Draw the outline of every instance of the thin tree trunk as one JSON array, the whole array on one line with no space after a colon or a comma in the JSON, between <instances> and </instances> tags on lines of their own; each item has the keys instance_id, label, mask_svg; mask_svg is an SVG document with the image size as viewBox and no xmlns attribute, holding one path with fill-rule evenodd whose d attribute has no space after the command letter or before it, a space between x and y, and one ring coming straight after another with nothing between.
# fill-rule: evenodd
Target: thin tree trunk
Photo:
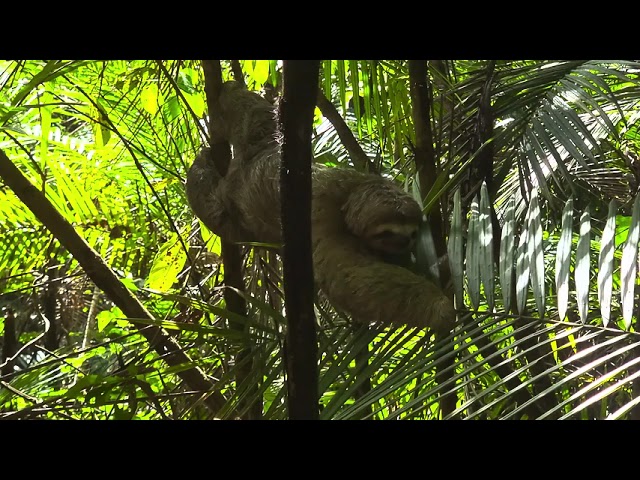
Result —
<instances>
[{"instance_id":1,"label":"thin tree trunk","mask_svg":"<svg viewBox=\"0 0 640 480\"><path fill-rule=\"evenodd\" d=\"M289 418L294 419L317 419L319 415L316 323L314 311L314 285L311 246L311 167L312 155L311 140L313 115L318 89L319 61L285 61L283 69L283 95L279 109L279 122L282 133L281 186L283 240L283 270L286 313L287 317L286 356Z\"/></svg>"},{"instance_id":2,"label":"thin tree trunk","mask_svg":"<svg viewBox=\"0 0 640 480\"><path fill-rule=\"evenodd\" d=\"M244 292L245 288L242 265L242 254L241 247L221 237L221 249L224 268L224 285L234 288L225 288L224 293L225 302L228 310L242 316L246 316L246 303L244 299L238 292ZM205 90L208 109L210 114L218 109L218 99L222 83L222 72L219 60L203 60L202 64L205 78ZM231 150L227 141L219 141L211 128L211 123L209 127L211 155L218 171L222 176L226 175L231 159ZM251 375L252 365L250 359L253 355L251 345L246 345L237 355L236 362L238 366L236 378L236 386L246 385L245 379ZM261 415L261 405L256 404L251 408L242 402L237 407L244 412L240 417L244 419L258 419ZM239 63L237 61L233 63L236 80L244 84ZM230 328L244 332L244 326L230 321ZM247 394L246 398L255 398L255 395Z\"/></svg>"},{"instance_id":3,"label":"thin tree trunk","mask_svg":"<svg viewBox=\"0 0 640 480\"><path fill-rule=\"evenodd\" d=\"M438 173L432 134L430 113L431 93L427 75L427 65L426 60L409 60L409 69L410 91L412 102L412 117L416 134L415 157L416 168L419 176L420 190L423 197L431 190ZM447 252L440 202L437 202L429 213L429 222L433 236L437 257L441 258L445 256ZM436 372L437 383L443 384L452 378L455 371L453 367L454 356ZM443 418L455 410L456 396L452 393L444 396L440 399L440 406ZM450 280L450 274L448 262L441 262L439 267L441 285L447 285Z\"/></svg>"}]
</instances>

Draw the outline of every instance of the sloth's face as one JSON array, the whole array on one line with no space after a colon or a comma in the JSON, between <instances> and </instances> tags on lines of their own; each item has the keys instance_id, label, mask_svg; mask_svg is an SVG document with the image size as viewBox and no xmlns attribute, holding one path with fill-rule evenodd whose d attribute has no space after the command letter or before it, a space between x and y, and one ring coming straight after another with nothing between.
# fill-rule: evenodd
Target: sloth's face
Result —
<instances>
[{"instance_id":1,"label":"sloth's face","mask_svg":"<svg viewBox=\"0 0 640 480\"><path fill-rule=\"evenodd\" d=\"M399 224L389 223L380 225L365 235L366 242L370 248L377 252L389 254L400 254L408 252L415 245L418 229L418 225L412 224Z\"/></svg>"}]
</instances>

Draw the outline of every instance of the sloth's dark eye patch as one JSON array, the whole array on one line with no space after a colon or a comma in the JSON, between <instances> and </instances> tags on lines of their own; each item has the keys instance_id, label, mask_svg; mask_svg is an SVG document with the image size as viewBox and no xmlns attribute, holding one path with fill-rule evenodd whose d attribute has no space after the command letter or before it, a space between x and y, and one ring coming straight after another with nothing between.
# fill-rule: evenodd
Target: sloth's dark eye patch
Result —
<instances>
[{"instance_id":1,"label":"sloth's dark eye patch","mask_svg":"<svg viewBox=\"0 0 640 480\"><path fill-rule=\"evenodd\" d=\"M382 240L397 237L407 237L404 235L398 234L394 232L390 231L382 231L374 235L374 238L380 239Z\"/></svg>"},{"instance_id":2,"label":"sloth's dark eye patch","mask_svg":"<svg viewBox=\"0 0 640 480\"><path fill-rule=\"evenodd\" d=\"M415 238L413 234L410 236L405 234L401 234L391 231L383 231L376 234L372 237L373 242L384 248L386 250L400 250L409 247L413 242Z\"/></svg>"}]
</instances>

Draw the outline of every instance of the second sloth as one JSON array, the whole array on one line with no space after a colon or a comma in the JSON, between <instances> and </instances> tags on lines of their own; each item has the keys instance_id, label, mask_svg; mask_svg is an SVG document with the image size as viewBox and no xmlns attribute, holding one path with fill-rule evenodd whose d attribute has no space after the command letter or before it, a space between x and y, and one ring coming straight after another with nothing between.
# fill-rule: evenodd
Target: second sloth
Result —
<instances>
[{"instance_id":1,"label":"second sloth","mask_svg":"<svg viewBox=\"0 0 640 480\"><path fill-rule=\"evenodd\" d=\"M455 320L455 312L450 301L437 286L423 277L397 264L396 258L405 257L413 244L423 214L414 199L390 181L378 176L345 169L312 165L312 243L315 280L332 304L348 312L356 321L448 329ZM194 162L187 176L187 197L193 211L209 229L231 241L244 242L281 243L280 202L279 182L280 174L280 153L274 107L257 93L249 92L235 82L228 82L223 85L219 100L220 109L212 115L214 141L227 140L233 147L233 157L226 177L221 177L216 169L209 149L203 149Z\"/></svg>"}]
</instances>

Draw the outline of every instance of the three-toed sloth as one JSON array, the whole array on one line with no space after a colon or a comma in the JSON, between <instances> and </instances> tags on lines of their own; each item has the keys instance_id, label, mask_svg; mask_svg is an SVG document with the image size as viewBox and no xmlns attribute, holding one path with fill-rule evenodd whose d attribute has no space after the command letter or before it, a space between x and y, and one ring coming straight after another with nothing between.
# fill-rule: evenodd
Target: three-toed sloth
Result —
<instances>
[{"instance_id":1,"label":"three-toed sloth","mask_svg":"<svg viewBox=\"0 0 640 480\"><path fill-rule=\"evenodd\" d=\"M392 182L377 175L361 173L348 169L312 165L312 242L314 275L316 283L333 305L349 313L355 321L448 329L456 317L450 301L438 287L425 278L398 264L397 258L405 258L412 247L422 218L422 212L415 200ZM247 91L237 82L228 82L223 85L219 99L219 110L211 115L213 141L227 140L233 146L233 157L226 176L221 177L214 164L209 147L202 150L188 172L186 190L189 203L193 211L211 231L233 242L282 243L280 215L280 150L274 107L257 93Z\"/></svg>"}]
</instances>

